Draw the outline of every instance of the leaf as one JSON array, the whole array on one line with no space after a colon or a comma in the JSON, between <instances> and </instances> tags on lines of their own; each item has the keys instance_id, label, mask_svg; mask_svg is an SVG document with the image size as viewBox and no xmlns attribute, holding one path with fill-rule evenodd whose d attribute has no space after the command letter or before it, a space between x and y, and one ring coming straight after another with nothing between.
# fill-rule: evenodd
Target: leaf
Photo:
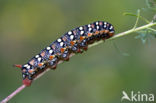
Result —
<instances>
[{"instance_id":1,"label":"leaf","mask_svg":"<svg viewBox=\"0 0 156 103\"><path fill-rule=\"evenodd\" d=\"M146 5L147 3L148 8L156 8L156 0L146 0Z\"/></svg>"},{"instance_id":2,"label":"leaf","mask_svg":"<svg viewBox=\"0 0 156 103\"><path fill-rule=\"evenodd\" d=\"M150 21L149 21L145 18L140 15L140 10L138 8L137 14L135 14L127 12L123 13L123 15L133 16L138 18L141 19L147 23L150 23ZM139 14L139 15L138 16L138 14Z\"/></svg>"},{"instance_id":3,"label":"leaf","mask_svg":"<svg viewBox=\"0 0 156 103\"><path fill-rule=\"evenodd\" d=\"M156 13L153 18L153 22L156 22Z\"/></svg>"},{"instance_id":4,"label":"leaf","mask_svg":"<svg viewBox=\"0 0 156 103\"><path fill-rule=\"evenodd\" d=\"M145 44L148 40L148 42L152 40L150 39L155 39L156 37L156 30L151 28L147 28L147 29L136 32L140 35L138 35L134 38L137 39L141 39L142 43Z\"/></svg>"}]
</instances>

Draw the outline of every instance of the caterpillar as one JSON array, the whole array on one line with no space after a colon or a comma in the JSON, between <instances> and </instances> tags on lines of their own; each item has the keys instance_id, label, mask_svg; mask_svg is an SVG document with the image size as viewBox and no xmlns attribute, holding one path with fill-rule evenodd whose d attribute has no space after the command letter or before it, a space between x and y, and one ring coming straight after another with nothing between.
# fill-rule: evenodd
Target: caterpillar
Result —
<instances>
[{"instance_id":1,"label":"caterpillar","mask_svg":"<svg viewBox=\"0 0 156 103\"><path fill-rule=\"evenodd\" d=\"M26 64L22 65L15 65L16 67L21 68L23 80L23 84L26 86L30 86L35 77L39 75L41 73L46 70L47 67L53 69L55 69L57 65L57 64L60 60L67 61L69 60L69 57L71 53L82 53L82 52L87 50L89 44L95 43L94 42L102 39L104 40L109 38L113 36L115 31L114 32L114 28L110 23L102 21L98 21L90 24L78 27L69 31L59 38L53 42L47 47L42 50L41 51L41 52L28 61Z\"/></svg>"}]
</instances>

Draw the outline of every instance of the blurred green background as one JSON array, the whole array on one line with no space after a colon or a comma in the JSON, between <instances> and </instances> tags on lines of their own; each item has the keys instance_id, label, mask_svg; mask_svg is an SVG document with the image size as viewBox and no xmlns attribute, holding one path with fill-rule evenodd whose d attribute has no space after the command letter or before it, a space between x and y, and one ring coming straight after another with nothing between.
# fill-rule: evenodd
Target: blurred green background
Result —
<instances>
[{"instance_id":1,"label":"blurred green background","mask_svg":"<svg viewBox=\"0 0 156 103\"><path fill-rule=\"evenodd\" d=\"M10 101L9 103L119 103L121 102L122 92L124 90L129 93L132 90L136 92L139 91L142 93L152 93L156 94L156 62L156 47L155 49L156 40L151 40L150 44L143 45L141 41L133 38L137 35L133 34L110 41L104 43L89 49L87 52L72 57L69 62L65 62L59 65L55 71L50 71L36 81L29 87L25 89ZM137 9L147 7L145 0L0 0L0 101L22 84L22 78L21 71L18 69L11 66L14 64L24 64L33 56L40 52L40 50L47 46L53 41L68 31L76 27L100 20L109 22L113 24L117 33L125 31L132 28L135 23L136 17L123 16L123 12L131 12L136 13ZM151 20L153 16L153 13L148 11L142 11L141 14ZM122 56L124 52L129 54L129 56ZM115 43L121 52L119 52L114 45ZM128 103L125 100L123 103ZM143 22L139 23L143 25Z\"/></svg>"}]
</instances>

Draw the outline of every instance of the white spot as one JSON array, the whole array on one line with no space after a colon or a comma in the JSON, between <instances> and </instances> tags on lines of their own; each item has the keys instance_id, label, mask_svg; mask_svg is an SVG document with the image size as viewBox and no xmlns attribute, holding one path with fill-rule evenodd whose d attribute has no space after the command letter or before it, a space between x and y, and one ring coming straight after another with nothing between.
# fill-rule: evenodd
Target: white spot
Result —
<instances>
[{"instance_id":1,"label":"white spot","mask_svg":"<svg viewBox=\"0 0 156 103\"><path fill-rule=\"evenodd\" d=\"M96 26L97 30L99 30L99 26Z\"/></svg>"},{"instance_id":2,"label":"white spot","mask_svg":"<svg viewBox=\"0 0 156 103\"><path fill-rule=\"evenodd\" d=\"M27 69L30 69L30 66L28 64Z\"/></svg>"},{"instance_id":3,"label":"white spot","mask_svg":"<svg viewBox=\"0 0 156 103\"><path fill-rule=\"evenodd\" d=\"M91 27L90 23L89 25L88 23L88 27Z\"/></svg>"},{"instance_id":4,"label":"white spot","mask_svg":"<svg viewBox=\"0 0 156 103\"><path fill-rule=\"evenodd\" d=\"M83 27L79 27L80 30L83 30Z\"/></svg>"},{"instance_id":5,"label":"white spot","mask_svg":"<svg viewBox=\"0 0 156 103\"><path fill-rule=\"evenodd\" d=\"M97 25L100 23L96 22L96 26Z\"/></svg>"},{"instance_id":6,"label":"white spot","mask_svg":"<svg viewBox=\"0 0 156 103\"><path fill-rule=\"evenodd\" d=\"M25 78L25 75L23 73L23 78Z\"/></svg>"},{"instance_id":7,"label":"white spot","mask_svg":"<svg viewBox=\"0 0 156 103\"><path fill-rule=\"evenodd\" d=\"M70 35L73 33L70 31L67 33Z\"/></svg>"},{"instance_id":8,"label":"white spot","mask_svg":"<svg viewBox=\"0 0 156 103\"><path fill-rule=\"evenodd\" d=\"M109 30L110 28L110 31L113 27L114 26L110 26Z\"/></svg>"},{"instance_id":9,"label":"white spot","mask_svg":"<svg viewBox=\"0 0 156 103\"><path fill-rule=\"evenodd\" d=\"M104 25L104 28L106 28L106 25Z\"/></svg>"},{"instance_id":10,"label":"white spot","mask_svg":"<svg viewBox=\"0 0 156 103\"><path fill-rule=\"evenodd\" d=\"M64 43L62 41L60 44L61 48L62 47Z\"/></svg>"},{"instance_id":11,"label":"white spot","mask_svg":"<svg viewBox=\"0 0 156 103\"><path fill-rule=\"evenodd\" d=\"M93 30L91 29L93 28L89 28L89 31Z\"/></svg>"},{"instance_id":12,"label":"white spot","mask_svg":"<svg viewBox=\"0 0 156 103\"><path fill-rule=\"evenodd\" d=\"M84 31L81 31L80 33L81 35L84 34Z\"/></svg>"},{"instance_id":13,"label":"white spot","mask_svg":"<svg viewBox=\"0 0 156 103\"><path fill-rule=\"evenodd\" d=\"M53 52L53 50L49 50L49 53L52 54Z\"/></svg>"},{"instance_id":14,"label":"white spot","mask_svg":"<svg viewBox=\"0 0 156 103\"><path fill-rule=\"evenodd\" d=\"M39 63L41 60L41 58L38 58Z\"/></svg>"},{"instance_id":15,"label":"white spot","mask_svg":"<svg viewBox=\"0 0 156 103\"><path fill-rule=\"evenodd\" d=\"M60 38L56 41L61 42L61 39Z\"/></svg>"},{"instance_id":16,"label":"white spot","mask_svg":"<svg viewBox=\"0 0 156 103\"><path fill-rule=\"evenodd\" d=\"M37 58L40 56L38 55L34 56Z\"/></svg>"},{"instance_id":17,"label":"white spot","mask_svg":"<svg viewBox=\"0 0 156 103\"><path fill-rule=\"evenodd\" d=\"M47 50L50 50L52 48L48 47L47 46Z\"/></svg>"},{"instance_id":18,"label":"white spot","mask_svg":"<svg viewBox=\"0 0 156 103\"><path fill-rule=\"evenodd\" d=\"M107 23L108 22L104 22L105 26Z\"/></svg>"},{"instance_id":19,"label":"white spot","mask_svg":"<svg viewBox=\"0 0 156 103\"><path fill-rule=\"evenodd\" d=\"M27 67L28 65L29 64L25 64L24 67Z\"/></svg>"},{"instance_id":20,"label":"white spot","mask_svg":"<svg viewBox=\"0 0 156 103\"><path fill-rule=\"evenodd\" d=\"M74 39L74 35L71 35L70 38L72 41Z\"/></svg>"}]
</instances>

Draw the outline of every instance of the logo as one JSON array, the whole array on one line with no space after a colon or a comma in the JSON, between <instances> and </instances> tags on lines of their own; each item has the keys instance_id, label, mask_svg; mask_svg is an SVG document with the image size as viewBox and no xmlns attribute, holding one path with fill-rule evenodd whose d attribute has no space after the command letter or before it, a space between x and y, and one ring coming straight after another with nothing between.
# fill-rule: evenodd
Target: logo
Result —
<instances>
[{"instance_id":1,"label":"logo","mask_svg":"<svg viewBox=\"0 0 156 103\"><path fill-rule=\"evenodd\" d=\"M152 94L148 94L142 93L139 91L137 92L131 91L129 95L124 91L122 91L123 97L122 95L121 101L125 101L128 100L126 101L137 102L153 102L154 100L154 94L150 93Z\"/></svg>"}]
</instances>

